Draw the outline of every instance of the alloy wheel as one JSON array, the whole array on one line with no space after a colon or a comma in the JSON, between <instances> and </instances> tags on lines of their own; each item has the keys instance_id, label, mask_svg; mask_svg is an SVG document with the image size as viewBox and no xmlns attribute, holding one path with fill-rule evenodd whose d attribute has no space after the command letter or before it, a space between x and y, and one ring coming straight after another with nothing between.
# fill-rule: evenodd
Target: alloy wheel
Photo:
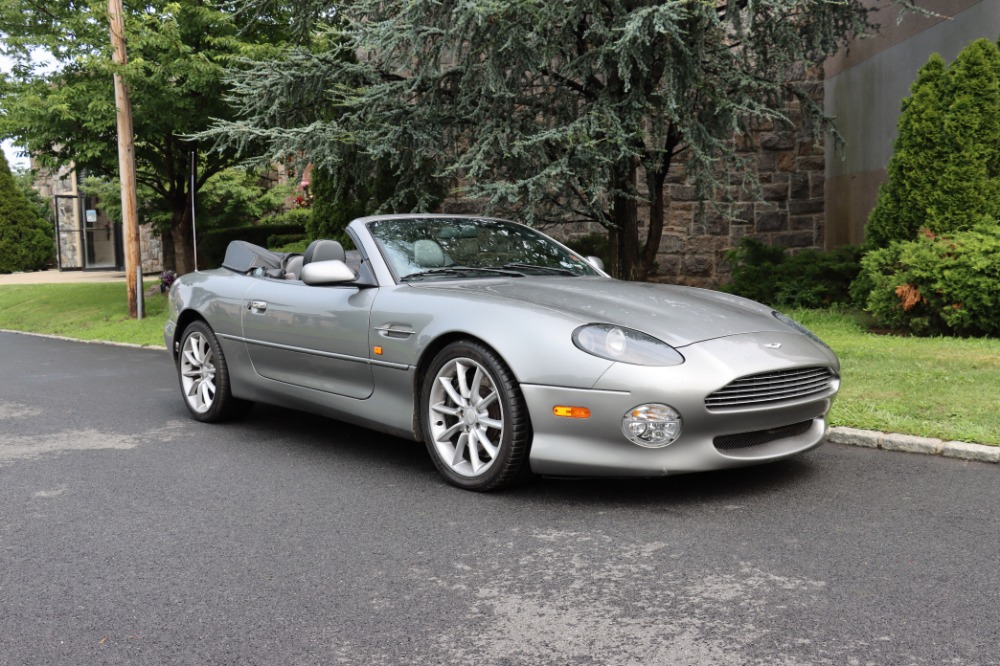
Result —
<instances>
[{"instance_id":1,"label":"alloy wheel","mask_svg":"<svg viewBox=\"0 0 1000 666\"><path fill-rule=\"evenodd\" d=\"M201 414L206 413L213 405L216 395L216 370L213 349L206 336L196 330L186 337L181 351L180 366L180 371L183 394L190 408L195 412Z\"/></svg>"},{"instance_id":2,"label":"alloy wheel","mask_svg":"<svg viewBox=\"0 0 1000 666\"><path fill-rule=\"evenodd\" d=\"M497 459L503 442L504 428L503 404L495 381L486 368L472 359L461 357L451 359L440 368L435 378L430 392L427 417L434 446L442 462L456 474L465 477L477 477L488 471Z\"/></svg>"}]
</instances>

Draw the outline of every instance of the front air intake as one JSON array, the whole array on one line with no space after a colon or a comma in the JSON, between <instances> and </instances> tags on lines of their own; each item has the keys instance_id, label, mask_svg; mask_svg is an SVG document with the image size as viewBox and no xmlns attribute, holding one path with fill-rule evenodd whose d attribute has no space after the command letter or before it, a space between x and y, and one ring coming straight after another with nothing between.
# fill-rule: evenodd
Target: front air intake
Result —
<instances>
[{"instance_id":1,"label":"front air intake","mask_svg":"<svg viewBox=\"0 0 1000 666\"><path fill-rule=\"evenodd\" d=\"M734 434L716 437L713 442L716 449L720 451L729 451L750 448L763 445L781 439L790 438L804 434L809 431L814 421L810 420L778 428Z\"/></svg>"},{"instance_id":2,"label":"front air intake","mask_svg":"<svg viewBox=\"0 0 1000 666\"><path fill-rule=\"evenodd\" d=\"M756 374L738 378L722 388L710 394L705 400L706 408L710 410L722 410L730 408L765 405L804 398L824 393L831 390L835 375L828 367L808 367L798 369Z\"/></svg>"}]
</instances>

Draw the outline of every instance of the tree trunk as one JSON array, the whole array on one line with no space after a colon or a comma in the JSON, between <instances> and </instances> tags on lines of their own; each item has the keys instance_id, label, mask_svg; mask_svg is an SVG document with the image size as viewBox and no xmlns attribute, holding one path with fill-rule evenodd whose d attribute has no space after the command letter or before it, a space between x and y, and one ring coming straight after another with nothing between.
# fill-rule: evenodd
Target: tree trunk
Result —
<instances>
[{"instance_id":1,"label":"tree trunk","mask_svg":"<svg viewBox=\"0 0 1000 666\"><path fill-rule=\"evenodd\" d=\"M175 208L170 232L174 247L175 257L175 264L174 269L179 276L195 271L194 259L193 232L190 222L190 211L186 206L179 209Z\"/></svg>"},{"instance_id":2,"label":"tree trunk","mask_svg":"<svg viewBox=\"0 0 1000 666\"><path fill-rule=\"evenodd\" d=\"M611 272L613 276L625 280L642 280L645 276L642 271L639 259L638 228L638 207L636 192L637 160L629 159L618 166L613 178L612 189L616 193L612 200L611 218L613 226L609 231L609 241L611 252Z\"/></svg>"},{"instance_id":3,"label":"tree trunk","mask_svg":"<svg viewBox=\"0 0 1000 666\"><path fill-rule=\"evenodd\" d=\"M654 266L662 239L663 228L665 220L665 204L664 187L669 161L664 169L657 171L647 171L647 186L649 194L650 213L646 241L642 250L641 267L642 279L646 279L654 270Z\"/></svg>"},{"instance_id":4,"label":"tree trunk","mask_svg":"<svg viewBox=\"0 0 1000 666\"><path fill-rule=\"evenodd\" d=\"M661 159L646 168L646 183L649 196L650 214L649 225L645 244L642 250L641 265L644 279L654 272L656 258L662 239L666 204L664 192L666 178L670 170L676 150L681 140L681 135L672 123L668 128Z\"/></svg>"},{"instance_id":5,"label":"tree trunk","mask_svg":"<svg viewBox=\"0 0 1000 666\"><path fill-rule=\"evenodd\" d=\"M175 270L176 264L175 251L173 239L171 233L168 231L160 234L162 253L162 268L164 271L169 270Z\"/></svg>"}]
</instances>

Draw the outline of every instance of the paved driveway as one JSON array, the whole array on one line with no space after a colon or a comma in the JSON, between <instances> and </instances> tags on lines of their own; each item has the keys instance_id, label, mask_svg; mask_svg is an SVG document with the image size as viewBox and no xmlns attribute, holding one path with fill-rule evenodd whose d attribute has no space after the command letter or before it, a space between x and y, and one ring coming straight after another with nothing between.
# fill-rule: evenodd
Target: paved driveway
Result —
<instances>
[{"instance_id":1,"label":"paved driveway","mask_svg":"<svg viewBox=\"0 0 1000 666\"><path fill-rule=\"evenodd\" d=\"M829 445L797 459L757 468L649 481L572 481L544 479L502 494L477 495L444 485L420 446L313 416L264 407L246 421L223 426L200 425L186 418L167 353L0 334L0 664L639 664L690 665L799 664L997 664L1000 617L1000 468L993 465Z\"/></svg>"}]
</instances>

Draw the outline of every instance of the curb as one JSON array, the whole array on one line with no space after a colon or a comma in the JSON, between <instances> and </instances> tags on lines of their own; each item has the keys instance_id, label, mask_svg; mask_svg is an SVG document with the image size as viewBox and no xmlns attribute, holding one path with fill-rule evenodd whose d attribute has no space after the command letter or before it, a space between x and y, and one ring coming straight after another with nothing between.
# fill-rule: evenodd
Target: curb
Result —
<instances>
[{"instance_id":1,"label":"curb","mask_svg":"<svg viewBox=\"0 0 1000 666\"><path fill-rule=\"evenodd\" d=\"M993 446L955 441L945 441L938 439L857 429L837 426L830 429L827 435L827 441L832 443L894 451L935 455L963 460L1000 464L1000 446Z\"/></svg>"},{"instance_id":2,"label":"curb","mask_svg":"<svg viewBox=\"0 0 1000 666\"><path fill-rule=\"evenodd\" d=\"M0 329L0 333L7 333L38 337L57 340L99 345L114 346L157 351L166 351L166 347L146 345L140 345L132 343L124 343L99 340L90 340L74 338L57 335L6 329Z\"/></svg>"}]
</instances>

